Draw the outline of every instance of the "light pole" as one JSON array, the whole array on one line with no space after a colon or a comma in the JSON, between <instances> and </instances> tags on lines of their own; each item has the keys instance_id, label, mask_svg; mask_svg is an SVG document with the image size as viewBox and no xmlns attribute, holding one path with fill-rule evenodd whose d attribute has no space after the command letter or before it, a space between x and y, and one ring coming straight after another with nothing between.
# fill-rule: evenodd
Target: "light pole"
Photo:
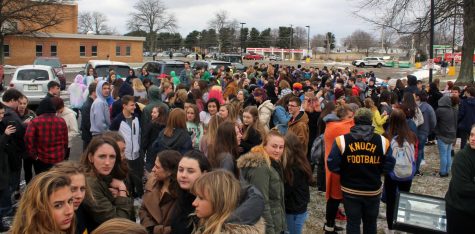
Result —
<instances>
[{"instance_id":1,"label":"light pole","mask_svg":"<svg viewBox=\"0 0 475 234\"><path fill-rule=\"evenodd\" d=\"M310 31L310 26L308 25L304 27L307 27L308 34L307 39L307 56L310 57L310 43L309 39Z\"/></svg>"},{"instance_id":2,"label":"light pole","mask_svg":"<svg viewBox=\"0 0 475 234\"><path fill-rule=\"evenodd\" d=\"M293 31L293 26L291 23L290 28L291 28L290 39L290 44L289 49L293 48L292 47L292 43Z\"/></svg>"},{"instance_id":3,"label":"light pole","mask_svg":"<svg viewBox=\"0 0 475 234\"><path fill-rule=\"evenodd\" d=\"M241 41L241 47L240 45L241 49L241 59L243 56L243 34L242 36L243 32L243 25L247 23L244 22L239 23L241 24L241 33L240 35L241 39L240 37Z\"/></svg>"},{"instance_id":4,"label":"light pole","mask_svg":"<svg viewBox=\"0 0 475 234\"><path fill-rule=\"evenodd\" d=\"M431 0L430 19L430 58L433 65L434 53L433 55L434 39L434 29L435 21L434 17L435 17L434 11L435 6L434 4L434 0ZM433 69L431 66L429 69L429 83L432 83L433 73Z\"/></svg>"}]
</instances>

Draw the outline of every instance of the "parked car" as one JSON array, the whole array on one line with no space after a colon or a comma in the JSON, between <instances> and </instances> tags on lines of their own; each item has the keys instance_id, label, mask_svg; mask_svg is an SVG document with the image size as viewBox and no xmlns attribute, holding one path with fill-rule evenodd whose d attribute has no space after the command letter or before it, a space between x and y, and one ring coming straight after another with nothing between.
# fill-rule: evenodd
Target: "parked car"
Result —
<instances>
[{"instance_id":1,"label":"parked car","mask_svg":"<svg viewBox=\"0 0 475 234\"><path fill-rule=\"evenodd\" d=\"M196 54L198 53L191 53L185 56L187 57L185 58L190 59L196 59ZM198 54L198 56L201 60L201 54Z\"/></svg>"},{"instance_id":2,"label":"parked car","mask_svg":"<svg viewBox=\"0 0 475 234\"><path fill-rule=\"evenodd\" d=\"M185 55L183 53L179 52L175 52L174 54L173 52L173 57L185 57Z\"/></svg>"},{"instance_id":3,"label":"parked car","mask_svg":"<svg viewBox=\"0 0 475 234\"><path fill-rule=\"evenodd\" d=\"M53 67L53 69L60 82L60 89L65 91L66 87L66 80L64 68L68 66L61 63L58 57L38 57L34 60L33 64L36 65L44 65Z\"/></svg>"},{"instance_id":4,"label":"parked car","mask_svg":"<svg viewBox=\"0 0 475 234\"><path fill-rule=\"evenodd\" d=\"M21 66L16 69L9 85L10 88L15 88L21 92L29 99L29 103L34 105L39 104L41 100L45 97L48 91L47 85L50 81L54 81L59 82L59 79L56 75L55 71L51 66L41 65L24 65L26 66Z\"/></svg>"},{"instance_id":5,"label":"parked car","mask_svg":"<svg viewBox=\"0 0 475 234\"><path fill-rule=\"evenodd\" d=\"M86 64L84 68L84 71L80 73L83 74L87 74L87 72L89 68L93 68L96 70L98 77L104 77L102 78L108 77L109 71L111 68L115 71L117 78L121 78L124 79L128 76L128 72L131 67L126 63L122 62L113 61L107 60L89 60Z\"/></svg>"},{"instance_id":6,"label":"parked car","mask_svg":"<svg viewBox=\"0 0 475 234\"><path fill-rule=\"evenodd\" d=\"M206 70L211 69L216 69L221 67L222 65L226 69L227 67L231 67L232 65L230 62L214 60L209 60L205 61L195 61L191 63L191 68L195 70L198 70L204 67Z\"/></svg>"},{"instance_id":7,"label":"parked car","mask_svg":"<svg viewBox=\"0 0 475 234\"><path fill-rule=\"evenodd\" d=\"M385 64L385 62L382 58L378 57L366 57L360 60L356 60L352 62L353 65L359 67L372 66L380 68L381 67Z\"/></svg>"},{"instance_id":8,"label":"parked car","mask_svg":"<svg viewBox=\"0 0 475 234\"><path fill-rule=\"evenodd\" d=\"M270 61L282 61L281 57L279 55L271 54L272 55L268 55L270 56L268 57Z\"/></svg>"},{"instance_id":9,"label":"parked car","mask_svg":"<svg viewBox=\"0 0 475 234\"><path fill-rule=\"evenodd\" d=\"M249 53L244 56L244 59L249 60L261 60L265 57L263 55L257 54L253 52Z\"/></svg>"},{"instance_id":10,"label":"parked car","mask_svg":"<svg viewBox=\"0 0 475 234\"><path fill-rule=\"evenodd\" d=\"M184 71L185 65L183 61L175 60L159 60L155 61L152 61L145 63L142 67L143 70L144 68L148 71L151 76L155 77L155 79L152 79L152 83L158 86L160 85L161 77L162 79L165 74L169 76L171 71L175 71L175 72L178 77L183 69Z\"/></svg>"}]
</instances>

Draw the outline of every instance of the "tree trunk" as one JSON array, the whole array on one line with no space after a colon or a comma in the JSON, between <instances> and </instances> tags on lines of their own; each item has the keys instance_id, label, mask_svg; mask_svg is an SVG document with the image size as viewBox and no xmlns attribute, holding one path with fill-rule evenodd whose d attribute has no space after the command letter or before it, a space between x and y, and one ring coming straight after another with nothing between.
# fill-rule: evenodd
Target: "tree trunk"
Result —
<instances>
[{"instance_id":1,"label":"tree trunk","mask_svg":"<svg viewBox=\"0 0 475 234\"><path fill-rule=\"evenodd\" d=\"M462 60L459 75L456 81L457 84L474 84L473 69L473 61L475 45L475 1L471 0L464 0L463 28L464 34L462 50Z\"/></svg>"}]
</instances>

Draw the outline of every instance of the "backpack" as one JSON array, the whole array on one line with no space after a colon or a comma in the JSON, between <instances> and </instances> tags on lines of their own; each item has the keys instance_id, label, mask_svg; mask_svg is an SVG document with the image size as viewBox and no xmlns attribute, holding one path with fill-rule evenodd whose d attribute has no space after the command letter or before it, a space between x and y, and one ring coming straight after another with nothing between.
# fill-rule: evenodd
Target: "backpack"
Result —
<instances>
[{"instance_id":1,"label":"backpack","mask_svg":"<svg viewBox=\"0 0 475 234\"><path fill-rule=\"evenodd\" d=\"M321 164L323 161L325 152L324 140L324 135L322 134L318 136L313 142L311 150L311 160L312 164Z\"/></svg>"},{"instance_id":2,"label":"backpack","mask_svg":"<svg viewBox=\"0 0 475 234\"><path fill-rule=\"evenodd\" d=\"M415 153L415 149L414 144L411 144L405 139L401 148L396 140L398 137L394 137L391 141L390 146L392 150L392 157L394 157L396 162L393 171L390 172L389 175L393 180L398 181L407 181L412 180L415 174L416 170Z\"/></svg>"}]
</instances>

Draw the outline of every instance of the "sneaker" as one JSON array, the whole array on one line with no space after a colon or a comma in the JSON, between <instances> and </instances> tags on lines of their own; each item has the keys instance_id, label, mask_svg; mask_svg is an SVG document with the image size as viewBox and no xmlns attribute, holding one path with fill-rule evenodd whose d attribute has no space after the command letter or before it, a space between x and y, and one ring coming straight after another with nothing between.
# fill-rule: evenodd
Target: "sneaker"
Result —
<instances>
[{"instance_id":1,"label":"sneaker","mask_svg":"<svg viewBox=\"0 0 475 234\"><path fill-rule=\"evenodd\" d=\"M336 216L336 219L342 221L346 221L347 219L346 215L343 213L341 209L339 209Z\"/></svg>"},{"instance_id":2,"label":"sneaker","mask_svg":"<svg viewBox=\"0 0 475 234\"><path fill-rule=\"evenodd\" d=\"M449 177L449 174L445 174L443 175L439 173L437 177L442 178Z\"/></svg>"},{"instance_id":3,"label":"sneaker","mask_svg":"<svg viewBox=\"0 0 475 234\"><path fill-rule=\"evenodd\" d=\"M324 225L323 229L325 234L338 234L337 230L338 231L343 231L343 229L342 228L337 226L333 227L330 227L325 224Z\"/></svg>"},{"instance_id":4,"label":"sneaker","mask_svg":"<svg viewBox=\"0 0 475 234\"><path fill-rule=\"evenodd\" d=\"M426 163L424 159L422 159L420 165L421 166L426 165Z\"/></svg>"}]
</instances>

